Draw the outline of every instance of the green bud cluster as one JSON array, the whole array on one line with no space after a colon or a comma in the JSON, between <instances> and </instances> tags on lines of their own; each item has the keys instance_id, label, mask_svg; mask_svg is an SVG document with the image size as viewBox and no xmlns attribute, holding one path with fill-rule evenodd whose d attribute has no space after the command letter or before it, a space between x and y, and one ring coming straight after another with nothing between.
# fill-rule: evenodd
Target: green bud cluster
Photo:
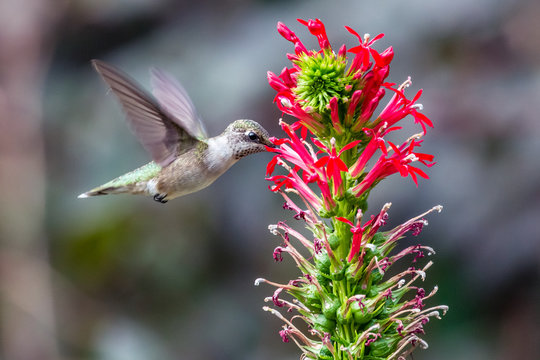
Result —
<instances>
[{"instance_id":1,"label":"green bud cluster","mask_svg":"<svg viewBox=\"0 0 540 360\"><path fill-rule=\"evenodd\" d=\"M333 97L340 99L345 98L350 93L354 85L358 83L358 80L354 80L352 75L346 73L347 61L345 57L337 55L332 52L327 50L314 55L302 54L295 63L298 67L299 71L296 79L297 83L293 90L304 109L309 109L320 114L329 113L328 104Z\"/></svg>"}]
</instances>

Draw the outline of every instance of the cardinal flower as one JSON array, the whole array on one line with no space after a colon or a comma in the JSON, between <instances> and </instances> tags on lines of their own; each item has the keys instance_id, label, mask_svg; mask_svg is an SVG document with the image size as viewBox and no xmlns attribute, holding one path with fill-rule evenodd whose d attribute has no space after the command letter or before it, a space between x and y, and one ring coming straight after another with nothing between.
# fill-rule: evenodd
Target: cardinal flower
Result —
<instances>
[{"instance_id":1,"label":"cardinal flower","mask_svg":"<svg viewBox=\"0 0 540 360\"><path fill-rule=\"evenodd\" d=\"M389 176L398 173L403 177L410 176L418 187L418 177L429 179L425 170L434 164L434 156L419 151L424 136L433 123L421 110L419 90L410 101L404 93L411 79L398 86L386 82L394 56L392 46L380 51L374 48L383 35L361 36L351 28L345 27L358 41L348 50L344 44L335 53L321 19L298 20L317 39L318 49L308 49L295 33L282 23L278 23L278 33L293 44L294 52L287 55L292 64L277 75L268 71L268 82L277 93L274 100L284 115L293 117L293 124L279 121L285 137L271 140L275 144L274 155L267 168L267 179L271 182L270 190L284 197L284 209L293 211L293 219L300 221L310 235L304 234L282 221L268 228L281 240L272 255L276 262L285 261L284 255L290 256L299 269L298 276L283 284L263 279L256 279L256 285L264 283L277 288L265 301L274 305L262 307L283 321L284 325L279 334L284 342L294 342L301 350L303 359L402 359L417 347L427 347L426 343L421 337L430 318L439 318L447 311L446 305L430 306L426 302L437 293L437 286L429 292L419 286L432 262L425 263L425 254L435 254L432 248L418 243L402 246L399 252L394 251L398 243L406 242L405 234L418 237L427 223L425 216L443 208L438 206L390 230L385 229L389 220L390 203L385 204L380 210L370 214L368 200L371 190ZM421 131L402 142L386 140L389 133L400 139L402 128L398 123L410 118ZM392 95L384 106L379 106L388 92ZM279 311L294 314L286 316Z\"/></svg>"}]
</instances>

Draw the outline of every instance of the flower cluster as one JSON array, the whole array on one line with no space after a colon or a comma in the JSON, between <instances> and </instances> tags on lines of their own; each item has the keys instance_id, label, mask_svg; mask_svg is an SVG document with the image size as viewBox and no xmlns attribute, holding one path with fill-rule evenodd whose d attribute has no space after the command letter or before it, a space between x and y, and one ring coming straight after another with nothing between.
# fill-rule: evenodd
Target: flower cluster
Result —
<instances>
[{"instance_id":1,"label":"flower cluster","mask_svg":"<svg viewBox=\"0 0 540 360\"><path fill-rule=\"evenodd\" d=\"M257 278L256 284L265 282L278 288L273 295L265 300L273 302L274 307L263 307L282 319L285 324L280 334L285 343L292 339L301 349L305 359L390 359L404 356L418 346L428 346L420 337L429 318L439 316L447 310L446 306L424 307L424 301L436 293L436 288L429 293L415 284L418 279L423 280L431 262L420 268L416 267L418 260L435 252L431 248L417 244L397 252L393 251L398 241L407 233L417 236L427 222L423 217L433 210L441 211L440 205L388 231L380 230L387 222L390 204L386 204L379 212L366 218L369 192L383 179L398 172L403 177L410 176L418 187L418 177L429 178L422 168L434 165L432 155L419 152L423 137L433 124L421 111L420 91L410 100L404 95L411 79L398 86L386 81L394 54L391 46L380 53L372 47L384 35L360 37L352 28L345 28L358 39L358 45L348 49L343 45L336 54L329 42L323 22L317 20L299 20L319 42L320 50L308 50L294 32L281 23L277 26L280 34L294 45L294 54L287 54L293 66L284 68L279 75L268 72L269 85L277 91L275 101L280 110L296 119L292 125L280 120L286 138L273 139L275 155L268 165L267 173L271 191L280 193L285 200L284 208L294 211L294 218L303 221L312 234L308 237L283 222L270 226L270 231L283 241L274 251L274 259L281 262L283 253L289 254L301 271L301 276L284 284ZM423 130L399 143L388 141L385 136L402 128L395 124L409 116ZM388 269L403 258L412 262L406 270L391 276ZM298 313L288 319L274 308L282 308ZM300 320L308 325L308 334L304 334L297 324ZM388 91L392 95L381 111L379 106ZM285 292L292 296L292 301L281 298ZM276 166L285 170L276 174ZM300 201L290 199L293 193ZM298 242L305 250L297 250Z\"/></svg>"}]
</instances>

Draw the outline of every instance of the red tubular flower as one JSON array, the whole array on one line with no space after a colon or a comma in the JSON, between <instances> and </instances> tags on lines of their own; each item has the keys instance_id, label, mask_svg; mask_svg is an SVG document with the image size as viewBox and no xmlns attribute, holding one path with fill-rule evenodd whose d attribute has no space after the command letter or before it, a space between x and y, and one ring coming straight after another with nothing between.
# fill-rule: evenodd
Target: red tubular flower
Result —
<instances>
[{"instance_id":1,"label":"red tubular flower","mask_svg":"<svg viewBox=\"0 0 540 360\"><path fill-rule=\"evenodd\" d=\"M329 149L317 139L314 139L314 144L324 151L328 154L320 158L314 165L320 169L325 169L327 177L333 181L333 192L335 195L342 196L344 192L342 185L342 172L348 172L348 168L344 162L339 158L343 152L352 148L359 144L362 140L357 140L350 143L345 146L337 153L335 145L335 140L331 141L332 145L332 149Z\"/></svg>"},{"instance_id":2,"label":"red tubular flower","mask_svg":"<svg viewBox=\"0 0 540 360\"><path fill-rule=\"evenodd\" d=\"M331 50L331 48L325 29L324 25L321 20L318 19L306 21L301 19L297 19L300 23L308 27L309 30L312 35L316 36L319 42L321 49L327 49Z\"/></svg>"},{"instance_id":3,"label":"red tubular flower","mask_svg":"<svg viewBox=\"0 0 540 360\"><path fill-rule=\"evenodd\" d=\"M394 95L378 117L374 124L374 130L386 123L389 126L391 126L410 114L414 117L416 123L420 123L424 134L426 134L426 126L433 127L433 123L425 115L421 114L416 110L419 106L416 102L422 94L422 90L418 91L412 100L408 100L403 93L402 88L410 84L410 79L397 89L392 88L393 84L383 84L383 86L395 93Z\"/></svg>"},{"instance_id":4,"label":"red tubular flower","mask_svg":"<svg viewBox=\"0 0 540 360\"><path fill-rule=\"evenodd\" d=\"M366 124L373 114L379 104L380 100L385 96L385 90L381 87L377 92L372 98L365 102L365 105L363 105L357 121L353 128L354 130L359 129L365 124Z\"/></svg>"},{"instance_id":5,"label":"red tubular flower","mask_svg":"<svg viewBox=\"0 0 540 360\"><path fill-rule=\"evenodd\" d=\"M283 131L288 135L288 138L278 140L274 140L274 144L280 146L280 148L270 150L276 153L275 157L283 159L297 166L309 174L315 174L324 176L324 172L319 171L318 167L314 165L318 160L314 153L312 155L306 147L304 143L297 135L289 125L284 122L280 123Z\"/></svg>"},{"instance_id":6,"label":"red tubular flower","mask_svg":"<svg viewBox=\"0 0 540 360\"><path fill-rule=\"evenodd\" d=\"M338 111L338 101L337 97L334 97L330 100L329 107L331 111L331 117L333 126L338 135L343 133L343 128L340 122Z\"/></svg>"},{"instance_id":7,"label":"red tubular flower","mask_svg":"<svg viewBox=\"0 0 540 360\"><path fill-rule=\"evenodd\" d=\"M387 153L386 148L386 144L383 138L387 133L397 130L402 128L398 127L393 127L388 129L381 128L377 133L371 129L364 128L365 133L371 136L371 140L362 152L355 163L351 166L350 171L351 177L355 178L362 174L368 162L373 156L377 149L380 149L385 156Z\"/></svg>"},{"instance_id":8,"label":"red tubular flower","mask_svg":"<svg viewBox=\"0 0 540 360\"><path fill-rule=\"evenodd\" d=\"M435 164L433 162L433 155L413 152L415 146L420 146L421 140L412 139L409 144L405 141L399 148L392 143L388 141L394 153L390 156L383 154L374 166L360 183L352 189L356 196L360 196L369 189L376 183L390 175L399 172L404 178L409 174L417 186L417 175L427 179L429 178L427 174L420 169L409 164L414 161L418 161L426 166L430 167Z\"/></svg>"},{"instance_id":9,"label":"red tubular flower","mask_svg":"<svg viewBox=\"0 0 540 360\"><path fill-rule=\"evenodd\" d=\"M283 77L279 76L279 77L272 72L268 70L267 75L268 81L270 86L279 93L283 92L287 92L289 90L291 83L288 83L281 78Z\"/></svg>"},{"instance_id":10,"label":"red tubular flower","mask_svg":"<svg viewBox=\"0 0 540 360\"><path fill-rule=\"evenodd\" d=\"M390 47L379 54L375 49L371 48L369 48L370 53L374 59L377 66L382 68L385 67L389 65L393 59L394 54L393 49L394 48Z\"/></svg>"},{"instance_id":11,"label":"red tubular flower","mask_svg":"<svg viewBox=\"0 0 540 360\"><path fill-rule=\"evenodd\" d=\"M356 218L356 224L354 224L348 219L341 217L336 217L336 220L346 223L352 228L350 230L353 234L353 236L349 253L347 259L350 262L358 254L359 254L362 247L362 241L365 239L366 244L378 230L381 226L385 224L388 217L387 212L391 204L386 204L377 215L372 215L370 220L366 222L363 226L360 226L362 215L361 211L358 211Z\"/></svg>"},{"instance_id":12,"label":"red tubular flower","mask_svg":"<svg viewBox=\"0 0 540 360\"><path fill-rule=\"evenodd\" d=\"M290 69L284 68L279 76L270 71L267 72L267 76L269 84L277 93L274 101L282 112L293 116L299 120L307 128L312 132L316 133L324 130L324 125L320 122L318 114L311 114L302 108L301 104L297 102L292 90L296 85L296 80L293 79L294 70Z\"/></svg>"},{"instance_id":13,"label":"red tubular flower","mask_svg":"<svg viewBox=\"0 0 540 360\"><path fill-rule=\"evenodd\" d=\"M277 27L279 33L287 40L295 44L295 51L297 55L301 53L306 53L308 52L304 45L303 44L298 38L294 32L292 31L285 25L281 22L278 22Z\"/></svg>"},{"instance_id":14,"label":"red tubular flower","mask_svg":"<svg viewBox=\"0 0 540 360\"><path fill-rule=\"evenodd\" d=\"M382 68L375 66L372 70L366 73L362 78L362 82L364 83L361 101L362 104L356 120L353 124L352 129L354 132L359 131L364 127L371 117L379 102L385 94L385 91L381 87L385 78L388 76L389 70L389 66L382 67Z\"/></svg>"},{"instance_id":15,"label":"red tubular flower","mask_svg":"<svg viewBox=\"0 0 540 360\"><path fill-rule=\"evenodd\" d=\"M349 73L364 72L371 67L372 63L370 61L370 47L378 40L384 36L384 34L379 34L369 41L369 37L365 40L354 30L346 25L345 27L349 32L357 37L361 45L349 49L349 52L356 54L355 58L353 60Z\"/></svg>"},{"instance_id":16,"label":"red tubular flower","mask_svg":"<svg viewBox=\"0 0 540 360\"><path fill-rule=\"evenodd\" d=\"M323 202L304 181L300 178L296 172L292 171L287 175L278 175L272 176L267 178L267 180L274 182L274 185L269 187L271 191L275 192L280 190L280 188L284 186L288 189L295 189L316 211L320 211L322 208Z\"/></svg>"},{"instance_id":17,"label":"red tubular flower","mask_svg":"<svg viewBox=\"0 0 540 360\"><path fill-rule=\"evenodd\" d=\"M322 210L322 203L327 210L334 208L335 204L327 179L327 171L322 167L316 164L319 160L316 155L310 152L303 140L302 141L288 124L281 122L282 128L289 137L281 140L273 139L274 144L279 145L279 149L268 149L277 153L267 166L267 176L273 172L276 164L281 164L289 171L289 175L279 175L268 177L267 180L274 182L274 186L270 188L273 191L277 191L283 186L289 189L296 189L304 198L309 203L317 210ZM322 201L307 184L315 182L321 191ZM284 164L283 159L295 166L292 168ZM298 174L302 171L301 175Z\"/></svg>"},{"instance_id":18,"label":"red tubular flower","mask_svg":"<svg viewBox=\"0 0 540 360\"><path fill-rule=\"evenodd\" d=\"M353 234L350 251L347 257L347 261L351 262L352 259L359 253L362 246L362 242L363 234L365 228L368 224L363 225L365 226L360 226L361 212L357 218L356 225L349 220L343 217L336 217L336 220L343 222L347 224L351 227L351 231Z\"/></svg>"}]
</instances>

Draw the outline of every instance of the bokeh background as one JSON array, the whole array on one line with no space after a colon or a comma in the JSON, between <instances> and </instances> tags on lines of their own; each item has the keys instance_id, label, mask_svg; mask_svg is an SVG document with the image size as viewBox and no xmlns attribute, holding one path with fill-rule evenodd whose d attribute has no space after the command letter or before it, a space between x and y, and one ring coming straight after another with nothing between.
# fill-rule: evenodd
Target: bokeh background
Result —
<instances>
[{"instance_id":1,"label":"bokeh background","mask_svg":"<svg viewBox=\"0 0 540 360\"><path fill-rule=\"evenodd\" d=\"M201 0L196 2L164 0L0 0L0 359L97 359L101 360L178 359L298 359L299 353L293 344L283 344L277 333L281 322L261 310L263 298L272 294L273 288L252 286L257 276L283 281L297 275L291 260L275 264L271 254L278 241L267 232L267 225L283 219L293 222L289 213L281 209L282 198L269 192L263 176L269 153L247 157L206 190L162 205L144 197L112 196L79 201L78 194L149 161L149 157L128 130L119 107L88 62L98 57L122 68L147 87L149 83L148 68L155 65L172 73L184 83L212 135L218 134L235 118L254 118L276 136L282 136L276 122L281 115L272 102L274 93L266 83L266 70L279 71L288 64L285 54L293 49L274 29L278 20L286 23L313 47L315 43L295 18L322 18L334 46L357 42L342 26L349 25L361 33L386 33L377 50L393 45L396 54L389 81L400 82L412 75L413 83L408 95L423 87L424 112L436 123L424 142L425 151L436 155L437 165L429 170L431 178L416 188L410 179L395 177L382 183L371 199L372 210L391 200L390 226L395 225L439 203L445 206L443 213L429 217L430 225L422 232L422 242L438 250L424 286L439 285L440 290L432 302L451 306L445 319L427 324L429 349L415 352L414 359L540 359L540 2L533 0L325 1Z\"/></svg>"}]
</instances>

